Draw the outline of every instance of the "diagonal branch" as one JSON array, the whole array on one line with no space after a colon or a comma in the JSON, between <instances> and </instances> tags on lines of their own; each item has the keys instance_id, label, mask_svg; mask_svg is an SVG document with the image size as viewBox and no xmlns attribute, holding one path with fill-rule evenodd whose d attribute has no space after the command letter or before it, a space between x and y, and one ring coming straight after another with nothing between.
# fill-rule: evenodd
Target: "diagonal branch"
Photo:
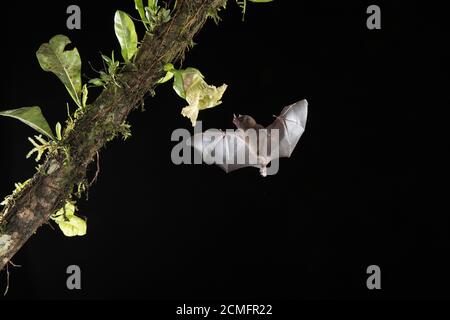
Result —
<instances>
[{"instance_id":1,"label":"diagonal branch","mask_svg":"<svg viewBox=\"0 0 450 320\"><path fill-rule=\"evenodd\" d=\"M13 256L36 231L42 224L46 223L51 214L63 206L77 184L81 183L85 179L87 168L102 147L115 136L131 111L139 105L146 93L154 89L157 82L163 75L163 66L169 62L173 62L182 58L193 38L202 27L209 14L225 4L227 0L179 0L176 11L170 22L163 26L153 35L146 34L135 61L136 68L126 68L119 78L121 88L112 85L105 89L96 100L77 121L74 129L68 137L62 142L70 152L70 161L66 161L65 155L61 154L52 155L47 158L41 170L35 174L31 181L15 200L14 204L6 208L9 212L3 211L4 215L0 215L0 271L4 268Z\"/></svg>"}]
</instances>

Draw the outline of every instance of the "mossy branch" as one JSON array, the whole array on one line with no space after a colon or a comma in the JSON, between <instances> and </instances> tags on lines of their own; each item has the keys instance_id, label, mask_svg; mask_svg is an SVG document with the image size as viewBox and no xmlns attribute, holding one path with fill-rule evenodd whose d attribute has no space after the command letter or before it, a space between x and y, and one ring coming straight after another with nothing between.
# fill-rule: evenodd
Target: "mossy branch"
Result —
<instances>
[{"instance_id":1,"label":"mossy branch","mask_svg":"<svg viewBox=\"0 0 450 320\"><path fill-rule=\"evenodd\" d=\"M182 58L190 44L209 16L225 4L227 0L178 0L177 8L171 20L152 33L146 35L133 64L126 67L118 77L121 86L109 85L77 120L73 129L60 143L65 147L66 153L59 152L50 154L40 169L24 187L11 204L5 207L0 222L0 270L4 268L15 254L37 230L42 225L47 222L50 216L63 206L69 199L76 186L85 181L87 169L104 145L120 132L130 112L141 104L146 94L153 91L158 81L164 74L163 67L168 63L172 63Z\"/></svg>"}]
</instances>

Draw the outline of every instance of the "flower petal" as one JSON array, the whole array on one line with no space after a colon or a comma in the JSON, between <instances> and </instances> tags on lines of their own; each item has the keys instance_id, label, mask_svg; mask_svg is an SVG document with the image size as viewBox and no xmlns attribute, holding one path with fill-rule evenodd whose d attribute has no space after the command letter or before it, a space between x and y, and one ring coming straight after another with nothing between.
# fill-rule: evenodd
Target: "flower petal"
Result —
<instances>
[{"instance_id":1,"label":"flower petal","mask_svg":"<svg viewBox=\"0 0 450 320\"><path fill-rule=\"evenodd\" d=\"M196 122L198 117L199 109L196 107L192 106L188 106L184 108L183 108L181 113L182 113L183 116L186 117L190 118L193 128L196 124Z\"/></svg>"}]
</instances>

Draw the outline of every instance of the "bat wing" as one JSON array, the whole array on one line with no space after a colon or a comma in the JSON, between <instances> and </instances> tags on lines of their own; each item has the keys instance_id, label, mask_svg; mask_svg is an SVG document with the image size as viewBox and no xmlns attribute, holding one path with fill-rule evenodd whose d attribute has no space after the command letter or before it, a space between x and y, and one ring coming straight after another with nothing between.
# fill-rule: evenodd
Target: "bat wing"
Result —
<instances>
[{"instance_id":1,"label":"bat wing","mask_svg":"<svg viewBox=\"0 0 450 320\"><path fill-rule=\"evenodd\" d=\"M308 104L305 99L284 108L281 113L271 125L267 127L270 134L270 129L279 129L279 140L271 139L271 144L272 152L278 145L278 151L279 157L290 157L293 151L304 131L306 126L307 116L307 110Z\"/></svg>"},{"instance_id":2,"label":"bat wing","mask_svg":"<svg viewBox=\"0 0 450 320\"><path fill-rule=\"evenodd\" d=\"M227 173L241 168L250 166L259 167L257 155L257 147L246 139L245 135L241 130L224 132L216 129L211 129L193 136L187 143L192 146L196 152L200 153L204 162L208 164L215 164L222 168Z\"/></svg>"}]
</instances>

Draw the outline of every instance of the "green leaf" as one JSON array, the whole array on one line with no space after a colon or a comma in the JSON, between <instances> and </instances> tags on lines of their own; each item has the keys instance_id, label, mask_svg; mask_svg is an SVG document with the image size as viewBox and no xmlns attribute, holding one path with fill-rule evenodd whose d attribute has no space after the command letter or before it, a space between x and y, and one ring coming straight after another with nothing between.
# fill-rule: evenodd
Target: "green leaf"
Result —
<instances>
[{"instance_id":1,"label":"green leaf","mask_svg":"<svg viewBox=\"0 0 450 320\"><path fill-rule=\"evenodd\" d=\"M174 77L174 73L170 71L168 71L165 76L165 77L162 78L156 83L161 84L165 83L169 81Z\"/></svg>"},{"instance_id":2,"label":"green leaf","mask_svg":"<svg viewBox=\"0 0 450 320\"><path fill-rule=\"evenodd\" d=\"M26 158L28 159L32 154L37 153L36 159L35 157L36 162L39 162L42 157L45 153L47 151L50 149L50 144L44 139L43 139L41 135L37 136L35 134L34 139L30 137L28 139L32 144L35 147L27 154ZM37 141L33 140L36 139Z\"/></svg>"},{"instance_id":3,"label":"green leaf","mask_svg":"<svg viewBox=\"0 0 450 320\"><path fill-rule=\"evenodd\" d=\"M82 107L85 108L86 108L88 96L88 89L86 83L83 87L82 92Z\"/></svg>"},{"instance_id":4,"label":"green leaf","mask_svg":"<svg viewBox=\"0 0 450 320\"><path fill-rule=\"evenodd\" d=\"M115 20L114 18L115 26L115 32L121 47L122 51L122 55L124 59L127 64L133 57L137 51L137 45L138 41L134 23L129 16L125 12L118 10L115 15Z\"/></svg>"},{"instance_id":5,"label":"green leaf","mask_svg":"<svg viewBox=\"0 0 450 320\"><path fill-rule=\"evenodd\" d=\"M158 15L157 16L160 23L166 23L171 20L170 10L168 9L162 8L158 11Z\"/></svg>"},{"instance_id":6,"label":"green leaf","mask_svg":"<svg viewBox=\"0 0 450 320\"><path fill-rule=\"evenodd\" d=\"M174 76L175 74L174 72L176 71L173 64L169 63L164 66L163 70L166 71L166 75L157 82L158 84L162 84L167 82L171 80Z\"/></svg>"},{"instance_id":7,"label":"green leaf","mask_svg":"<svg viewBox=\"0 0 450 320\"><path fill-rule=\"evenodd\" d=\"M148 0L148 8L153 11L156 12L158 9L158 0Z\"/></svg>"},{"instance_id":8,"label":"green leaf","mask_svg":"<svg viewBox=\"0 0 450 320\"><path fill-rule=\"evenodd\" d=\"M120 65L120 63L119 61L115 61L114 55L114 51L112 51L112 54L110 59L108 56L102 55L102 59L106 62L108 74L111 76L115 76L117 70Z\"/></svg>"},{"instance_id":9,"label":"green leaf","mask_svg":"<svg viewBox=\"0 0 450 320\"><path fill-rule=\"evenodd\" d=\"M91 84L96 87L104 86L105 84L102 80L98 78L94 78L94 79L89 80L89 84Z\"/></svg>"},{"instance_id":10,"label":"green leaf","mask_svg":"<svg viewBox=\"0 0 450 320\"><path fill-rule=\"evenodd\" d=\"M112 60L107 56L102 54L102 56L101 54L103 60L107 63L108 67L111 63L112 65Z\"/></svg>"},{"instance_id":11,"label":"green leaf","mask_svg":"<svg viewBox=\"0 0 450 320\"><path fill-rule=\"evenodd\" d=\"M109 82L108 81L110 78L110 76L106 73L102 71L100 71L100 79L105 82Z\"/></svg>"},{"instance_id":12,"label":"green leaf","mask_svg":"<svg viewBox=\"0 0 450 320\"><path fill-rule=\"evenodd\" d=\"M56 136L58 140L62 140L62 127L60 122L59 121L56 125Z\"/></svg>"},{"instance_id":13,"label":"green leaf","mask_svg":"<svg viewBox=\"0 0 450 320\"><path fill-rule=\"evenodd\" d=\"M81 59L78 50L75 48L69 51L65 51L66 46L71 43L70 39L63 35L57 35L51 39L48 43L42 44L36 54L40 65L44 71L51 72L55 74L64 84L72 98L79 105L81 105L80 95L82 90L81 73Z\"/></svg>"},{"instance_id":14,"label":"green leaf","mask_svg":"<svg viewBox=\"0 0 450 320\"><path fill-rule=\"evenodd\" d=\"M145 23L147 21L145 13L144 5L143 4L143 0L135 0L135 7L136 9L139 13L141 20Z\"/></svg>"},{"instance_id":15,"label":"green leaf","mask_svg":"<svg viewBox=\"0 0 450 320\"><path fill-rule=\"evenodd\" d=\"M185 94L183 79L182 72L178 71L175 71L174 74L174 81L173 88L178 95L182 98L185 99L186 97L186 92Z\"/></svg>"},{"instance_id":16,"label":"green leaf","mask_svg":"<svg viewBox=\"0 0 450 320\"><path fill-rule=\"evenodd\" d=\"M28 125L40 133L45 135L54 140L55 138L49 125L42 113L40 107L36 106L32 107L26 107L18 109L4 111L0 112L0 116L3 116L15 118Z\"/></svg>"}]
</instances>

